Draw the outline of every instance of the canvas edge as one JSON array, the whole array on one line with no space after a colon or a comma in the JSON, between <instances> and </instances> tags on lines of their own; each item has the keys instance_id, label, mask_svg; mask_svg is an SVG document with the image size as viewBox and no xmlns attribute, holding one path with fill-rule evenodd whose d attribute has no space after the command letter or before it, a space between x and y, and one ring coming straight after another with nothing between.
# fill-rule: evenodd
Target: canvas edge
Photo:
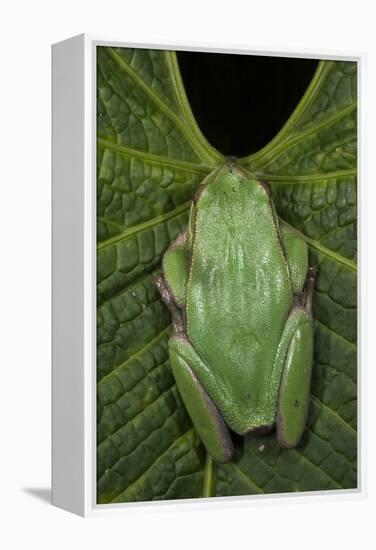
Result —
<instances>
[{"instance_id":1,"label":"canvas edge","mask_svg":"<svg viewBox=\"0 0 376 550\"><path fill-rule=\"evenodd\" d=\"M79 40L83 43L84 55L84 85L83 130L84 139L83 154L84 178L78 183L84 190L84 234L80 237L84 243L84 276L81 299L83 317L84 357L81 365L83 384L78 393L84 404L79 423L83 431L83 453L77 466L83 490L76 507L61 506L59 492L53 481L53 504L85 516L93 516L123 513L125 510L136 513L148 510L162 510L171 509L184 511L199 506L214 508L218 507L260 505L274 503L314 502L366 498L366 440L365 436L366 414L366 396L364 391L366 380L366 320L365 300L367 284L364 252L365 242L366 169L365 164L365 105L366 53L319 50L296 50L259 47L248 45L198 43L132 43L109 38L90 35L80 35L58 43L52 47L67 45L72 41ZM218 497L210 499L188 499L182 500L96 505L96 325L95 321L96 301L96 201L96 161L96 115L95 110L96 48L103 45L163 49L167 49L274 56L286 56L303 58L334 59L358 62L358 97L359 101L358 116L358 174L358 223L360 251L360 269L358 279L358 302L361 306L358 318L358 416L359 420L358 439L358 454L360 465L358 476L358 487L354 489L327 491L250 496ZM64 388L55 388L52 395L62 393ZM71 442L68 435L66 442L68 449ZM53 420L53 431L57 428ZM55 470L57 466L55 455Z\"/></svg>"},{"instance_id":2,"label":"canvas edge","mask_svg":"<svg viewBox=\"0 0 376 550\"><path fill-rule=\"evenodd\" d=\"M84 182L85 145L84 122L85 95L84 74L85 62L84 55L84 37L81 35L52 46L52 434L52 504L81 515L85 514L84 497L85 492L84 469L84 394L85 380L83 368L84 360L84 236L85 232L83 211L84 205Z\"/></svg>"}]
</instances>

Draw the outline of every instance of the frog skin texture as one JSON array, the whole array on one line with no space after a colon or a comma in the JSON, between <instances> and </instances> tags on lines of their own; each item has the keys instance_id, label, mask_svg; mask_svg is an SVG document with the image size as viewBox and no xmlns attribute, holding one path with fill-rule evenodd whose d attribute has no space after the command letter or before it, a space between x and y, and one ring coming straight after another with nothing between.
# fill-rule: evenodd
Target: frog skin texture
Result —
<instances>
[{"instance_id":1,"label":"frog skin texture","mask_svg":"<svg viewBox=\"0 0 376 550\"><path fill-rule=\"evenodd\" d=\"M312 297L316 270L309 266L307 244L292 230L280 225L267 184L256 180L231 161L211 173L199 186L192 203L188 225L164 254L161 272L155 282L163 300L171 312L173 326L169 344L170 362L177 386L194 425L209 454L218 462L227 462L233 457L234 449L230 430L240 435L269 433L275 425L280 447L290 448L299 444L305 425L309 401L313 348Z\"/></svg>"}]
</instances>

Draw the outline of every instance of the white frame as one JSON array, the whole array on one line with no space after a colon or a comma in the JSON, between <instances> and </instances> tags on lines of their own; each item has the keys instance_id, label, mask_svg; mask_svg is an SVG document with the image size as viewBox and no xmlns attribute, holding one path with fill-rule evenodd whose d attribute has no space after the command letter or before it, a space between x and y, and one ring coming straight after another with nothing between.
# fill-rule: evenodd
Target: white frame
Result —
<instances>
[{"instance_id":1,"label":"white frame","mask_svg":"<svg viewBox=\"0 0 376 550\"><path fill-rule=\"evenodd\" d=\"M52 264L52 504L83 516L130 511L166 508L186 510L192 507L244 506L268 504L271 498L275 502L292 503L303 500L307 502L362 498L366 497L365 400L366 375L365 364L366 274L364 264L365 208L366 200L364 138L365 134L365 53L312 50L297 51L288 49L278 51L246 45L242 48L228 44L161 44L131 43L82 34L53 45L52 50L52 209L53 216L52 235L53 250ZM358 457L359 461L358 487L354 489L232 497L98 505L96 501L96 224L96 47L103 45L163 49L233 53L253 55L326 59L339 59L358 62L358 95L360 102L358 109L358 237L360 246L358 282L358 302L361 306L358 316Z\"/></svg>"}]
</instances>

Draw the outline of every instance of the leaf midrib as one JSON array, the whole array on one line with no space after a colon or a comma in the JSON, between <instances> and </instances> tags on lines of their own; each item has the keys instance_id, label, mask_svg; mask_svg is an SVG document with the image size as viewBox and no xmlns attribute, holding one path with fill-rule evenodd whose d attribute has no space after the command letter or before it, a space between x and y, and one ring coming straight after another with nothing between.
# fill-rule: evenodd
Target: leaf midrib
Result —
<instances>
[{"instance_id":1,"label":"leaf midrib","mask_svg":"<svg viewBox=\"0 0 376 550\"><path fill-rule=\"evenodd\" d=\"M313 102L320 90L322 85L322 81L334 62L329 61L325 62L321 60L312 80L298 105L282 128L270 142L258 151L242 158L239 162L243 165L256 162L265 155L266 155L285 139L285 136L292 132L298 123L299 119Z\"/></svg>"},{"instance_id":2,"label":"leaf midrib","mask_svg":"<svg viewBox=\"0 0 376 550\"><path fill-rule=\"evenodd\" d=\"M338 112L334 115L324 119L320 124L313 125L297 134L291 136L281 142L272 149L257 163L253 161L256 170L265 169L268 165L276 160L280 156L290 147L295 145L303 141L308 137L340 119L353 111L357 107L356 102Z\"/></svg>"},{"instance_id":3,"label":"leaf midrib","mask_svg":"<svg viewBox=\"0 0 376 550\"><path fill-rule=\"evenodd\" d=\"M172 168L176 168L187 171L200 173L204 175L208 174L215 169L215 166L195 163L158 155L151 153L134 149L125 145L112 142L107 139L99 137L97 140L98 144L105 148L115 151L130 157L134 157L150 163L164 166L168 166Z\"/></svg>"},{"instance_id":4,"label":"leaf midrib","mask_svg":"<svg viewBox=\"0 0 376 550\"><path fill-rule=\"evenodd\" d=\"M100 243L97 248L100 250L108 246L127 239L143 231L148 230L177 216L190 208L191 201L189 201L164 214L162 214L152 219L137 225L131 227L119 234Z\"/></svg>"},{"instance_id":5,"label":"leaf midrib","mask_svg":"<svg viewBox=\"0 0 376 550\"><path fill-rule=\"evenodd\" d=\"M348 169L339 171L324 173L315 174L295 175L287 176L289 175L269 174L265 174L266 178L269 183L285 183L290 184L296 182L298 183L303 182L324 181L330 179L335 179L339 178L352 177L357 175L357 169ZM261 176L263 175L262 171L258 174Z\"/></svg>"},{"instance_id":6,"label":"leaf midrib","mask_svg":"<svg viewBox=\"0 0 376 550\"><path fill-rule=\"evenodd\" d=\"M157 107L179 128L183 135L187 138L193 149L205 162L209 162L213 160L201 143L197 142L196 138L192 133L188 125L164 102L144 80L137 75L137 74L113 48L110 47L106 49L119 68L124 72L137 84Z\"/></svg>"}]
</instances>

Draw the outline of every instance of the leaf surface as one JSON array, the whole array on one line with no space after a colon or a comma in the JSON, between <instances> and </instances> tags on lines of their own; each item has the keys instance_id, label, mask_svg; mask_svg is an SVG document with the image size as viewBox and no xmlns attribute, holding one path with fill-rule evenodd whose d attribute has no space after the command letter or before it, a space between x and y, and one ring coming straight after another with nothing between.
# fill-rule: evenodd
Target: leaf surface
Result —
<instances>
[{"instance_id":1,"label":"leaf surface","mask_svg":"<svg viewBox=\"0 0 376 550\"><path fill-rule=\"evenodd\" d=\"M98 47L97 52L98 116L97 189L98 195L97 318L98 428L97 445L98 503L118 502L195 497L206 495L231 495L346 488L356 487L356 63L322 61L304 97L278 135L262 151L239 160L247 171L271 183L273 196L281 222L293 227L309 244L311 263L319 269L314 299L315 317L315 349L311 399L307 429L298 448L294 450L281 450L273 436L236 438L236 456L232 463L215 466L209 461L181 401L169 367L167 344L170 328L170 317L153 284L153 274L159 268L164 251L186 224L190 201L197 184L225 159L205 141L195 122L185 95L174 52Z\"/></svg>"},{"instance_id":2,"label":"leaf surface","mask_svg":"<svg viewBox=\"0 0 376 550\"><path fill-rule=\"evenodd\" d=\"M201 496L203 480L204 451L177 392L168 362L168 344L170 317L153 283L153 273L160 266L162 255L172 240L180 233L187 222L187 214L194 189L221 159L221 155L209 146L198 130L186 102L174 56L169 52L136 49L99 48L97 60L98 138L97 167L97 241L97 332L98 416L97 453L98 503Z\"/></svg>"},{"instance_id":3,"label":"leaf surface","mask_svg":"<svg viewBox=\"0 0 376 550\"><path fill-rule=\"evenodd\" d=\"M262 150L240 161L251 173L271 183L274 202L282 224L287 224L309 243L310 263L318 268L314 297L315 337L311 400L306 430L298 447L294 450L280 449L274 434L260 437L245 437L238 445L238 454L233 464L216 466L215 494L225 495L352 488L357 484L356 464L357 452L356 416L357 412L356 360L356 143L356 63L324 61L320 63L306 94L278 135Z\"/></svg>"}]
</instances>

